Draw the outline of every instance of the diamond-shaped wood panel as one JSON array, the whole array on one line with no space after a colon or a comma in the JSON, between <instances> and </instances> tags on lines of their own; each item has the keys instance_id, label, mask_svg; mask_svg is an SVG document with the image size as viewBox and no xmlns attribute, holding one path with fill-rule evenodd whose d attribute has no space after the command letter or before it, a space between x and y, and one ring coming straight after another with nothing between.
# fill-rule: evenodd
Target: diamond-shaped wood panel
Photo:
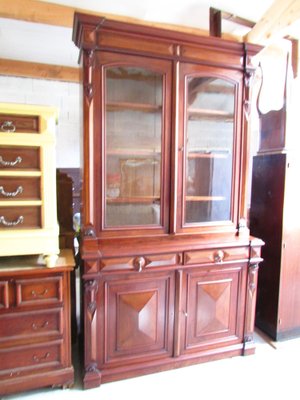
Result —
<instances>
[{"instance_id":1,"label":"diamond-shaped wood panel","mask_svg":"<svg viewBox=\"0 0 300 400\"><path fill-rule=\"evenodd\" d=\"M105 363L111 362L115 363L119 360L129 357L131 361L135 357L147 356L151 357L151 354L167 355L171 353L172 349L174 314L174 272L172 271L167 275L161 273L140 275L139 279L126 279L122 278L109 280L106 284L106 291L107 326L105 336L106 340L105 347Z\"/></svg>"},{"instance_id":2,"label":"diamond-shaped wood panel","mask_svg":"<svg viewBox=\"0 0 300 400\"><path fill-rule=\"evenodd\" d=\"M214 283L198 283L197 287L196 302L196 335L199 336L204 333L219 331L225 331L229 329L230 296L231 290L230 281L226 282Z\"/></svg>"},{"instance_id":3,"label":"diamond-shaped wood panel","mask_svg":"<svg viewBox=\"0 0 300 400\"><path fill-rule=\"evenodd\" d=\"M242 274L243 269L239 266L235 266L234 268L226 267L216 271L195 270L187 273L186 331L184 347L186 350L191 349L200 348L209 344L220 346L223 340L230 341L239 341L242 334L243 321L240 317L238 299L240 295Z\"/></svg>"},{"instance_id":4,"label":"diamond-shaped wood panel","mask_svg":"<svg viewBox=\"0 0 300 400\"><path fill-rule=\"evenodd\" d=\"M152 318L157 314L157 304L158 300L156 291L150 291L152 292L125 294L119 296L118 317L119 327L118 331L117 346L119 349L123 349L141 345L153 344L156 342L157 320Z\"/></svg>"}]
</instances>

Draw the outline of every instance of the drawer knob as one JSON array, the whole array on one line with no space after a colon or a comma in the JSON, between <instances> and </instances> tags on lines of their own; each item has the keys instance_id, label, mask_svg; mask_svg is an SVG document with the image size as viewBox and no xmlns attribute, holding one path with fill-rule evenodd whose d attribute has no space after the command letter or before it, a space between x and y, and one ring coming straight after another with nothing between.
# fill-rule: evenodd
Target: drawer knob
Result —
<instances>
[{"instance_id":1,"label":"drawer knob","mask_svg":"<svg viewBox=\"0 0 300 400\"><path fill-rule=\"evenodd\" d=\"M6 192L3 186L0 186L0 194L4 196L5 197L15 197L23 192L23 188L24 187L20 186L13 192Z\"/></svg>"},{"instance_id":2,"label":"drawer knob","mask_svg":"<svg viewBox=\"0 0 300 400\"><path fill-rule=\"evenodd\" d=\"M1 155L0 158L0 164L5 167L13 167L18 164L22 162L22 157L18 156L16 157L15 161L5 161L2 157Z\"/></svg>"},{"instance_id":3,"label":"drawer knob","mask_svg":"<svg viewBox=\"0 0 300 400\"><path fill-rule=\"evenodd\" d=\"M138 272L141 272L146 263L146 261L144 257L136 257L134 260L133 264L135 268L136 268Z\"/></svg>"},{"instance_id":4,"label":"drawer knob","mask_svg":"<svg viewBox=\"0 0 300 400\"><path fill-rule=\"evenodd\" d=\"M222 250L218 250L218 251L214 253L214 261L215 263L219 263L223 261L225 255L223 251Z\"/></svg>"},{"instance_id":5,"label":"drawer knob","mask_svg":"<svg viewBox=\"0 0 300 400\"><path fill-rule=\"evenodd\" d=\"M1 126L0 129L2 132L11 133L15 132L16 128L13 122L11 121L4 121Z\"/></svg>"},{"instance_id":6,"label":"drawer knob","mask_svg":"<svg viewBox=\"0 0 300 400\"><path fill-rule=\"evenodd\" d=\"M6 221L5 217L4 216L0 216L0 226L1 224L8 227L15 226L19 225L19 224L23 223L24 219L24 217L23 216L19 216L17 220L15 221Z\"/></svg>"}]
</instances>

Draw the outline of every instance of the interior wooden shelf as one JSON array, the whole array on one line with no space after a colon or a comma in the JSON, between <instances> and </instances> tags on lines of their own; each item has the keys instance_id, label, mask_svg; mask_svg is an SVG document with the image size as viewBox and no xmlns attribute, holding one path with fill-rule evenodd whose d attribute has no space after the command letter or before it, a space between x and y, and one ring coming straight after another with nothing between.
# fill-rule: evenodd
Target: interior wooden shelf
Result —
<instances>
[{"instance_id":1,"label":"interior wooden shelf","mask_svg":"<svg viewBox=\"0 0 300 400\"><path fill-rule=\"evenodd\" d=\"M197 202L206 201L222 201L226 199L226 197L224 196L186 196L186 201L193 201Z\"/></svg>"},{"instance_id":2,"label":"interior wooden shelf","mask_svg":"<svg viewBox=\"0 0 300 400\"><path fill-rule=\"evenodd\" d=\"M162 106L161 105L149 104L140 103L128 102L108 102L106 105L106 110L109 111L122 111L127 110L134 111L138 111L151 113L160 111L162 110Z\"/></svg>"},{"instance_id":3,"label":"interior wooden shelf","mask_svg":"<svg viewBox=\"0 0 300 400\"><path fill-rule=\"evenodd\" d=\"M232 122L234 118L233 114L225 111L219 110L206 109L194 108L189 108L188 111L188 119L191 120L207 119L217 121Z\"/></svg>"},{"instance_id":4,"label":"interior wooden shelf","mask_svg":"<svg viewBox=\"0 0 300 400\"><path fill-rule=\"evenodd\" d=\"M137 156L160 157L162 153L154 149L132 149L116 148L114 149L108 149L107 151L107 155L110 156L126 155L131 157L136 158L136 156Z\"/></svg>"},{"instance_id":5,"label":"interior wooden shelf","mask_svg":"<svg viewBox=\"0 0 300 400\"><path fill-rule=\"evenodd\" d=\"M190 159L197 158L217 158L224 159L228 158L229 152L219 153L215 153L195 152L189 152L187 157Z\"/></svg>"},{"instance_id":6,"label":"interior wooden shelf","mask_svg":"<svg viewBox=\"0 0 300 400\"><path fill-rule=\"evenodd\" d=\"M153 203L155 200L155 202L160 201L160 198L155 196L138 196L136 197L122 197L110 198L106 198L107 203Z\"/></svg>"}]
</instances>

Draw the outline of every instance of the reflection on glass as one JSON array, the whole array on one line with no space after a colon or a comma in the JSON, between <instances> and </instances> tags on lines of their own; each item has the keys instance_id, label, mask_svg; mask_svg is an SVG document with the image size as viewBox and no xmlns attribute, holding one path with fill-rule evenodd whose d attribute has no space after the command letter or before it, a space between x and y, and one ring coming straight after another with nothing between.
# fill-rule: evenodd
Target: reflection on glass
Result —
<instances>
[{"instance_id":1,"label":"reflection on glass","mask_svg":"<svg viewBox=\"0 0 300 400\"><path fill-rule=\"evenodd\" d=\"M161 153L162 131L162 76L154 72L142 68L124 67L113 67L106 70L106 189L105 227L125 226L156 225L161 225Z\"/></svg>"},{"instance_id":2,"label":"reflection on glass","mask_svg":"<svg viewBox=\"0 0 300 400\"><path fill-rule=\"evenodd\" d=\"M209 77L190 77L187 81L187 90L186 147L186 172L185 203L185 223L200 223L218 221L227 221L231 219L232 163L233 159L234 111L234 85L226 80Z\"/></svg>"}]
</instances>

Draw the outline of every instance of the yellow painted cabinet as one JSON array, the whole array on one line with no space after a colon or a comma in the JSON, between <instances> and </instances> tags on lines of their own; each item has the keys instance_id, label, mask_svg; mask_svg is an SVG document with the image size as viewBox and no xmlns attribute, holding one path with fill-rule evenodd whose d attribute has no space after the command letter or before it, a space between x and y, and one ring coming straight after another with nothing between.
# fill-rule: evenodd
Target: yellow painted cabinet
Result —
<instances>
[{"instance_id":1,"label":"yellow painted cabinet","mask_svg":"<svg viewBox=\"0 0 300 400\"><path fill-rule=\"evenodd\" d=\"M58 240L59 230L57 220L56 191L55 140L55 126L57 115L57 109L50 107L0 103L0 256L35 254L42 254L45 258L48 267L54 266L59 250Z\"/></svg>"}]
</instances>

